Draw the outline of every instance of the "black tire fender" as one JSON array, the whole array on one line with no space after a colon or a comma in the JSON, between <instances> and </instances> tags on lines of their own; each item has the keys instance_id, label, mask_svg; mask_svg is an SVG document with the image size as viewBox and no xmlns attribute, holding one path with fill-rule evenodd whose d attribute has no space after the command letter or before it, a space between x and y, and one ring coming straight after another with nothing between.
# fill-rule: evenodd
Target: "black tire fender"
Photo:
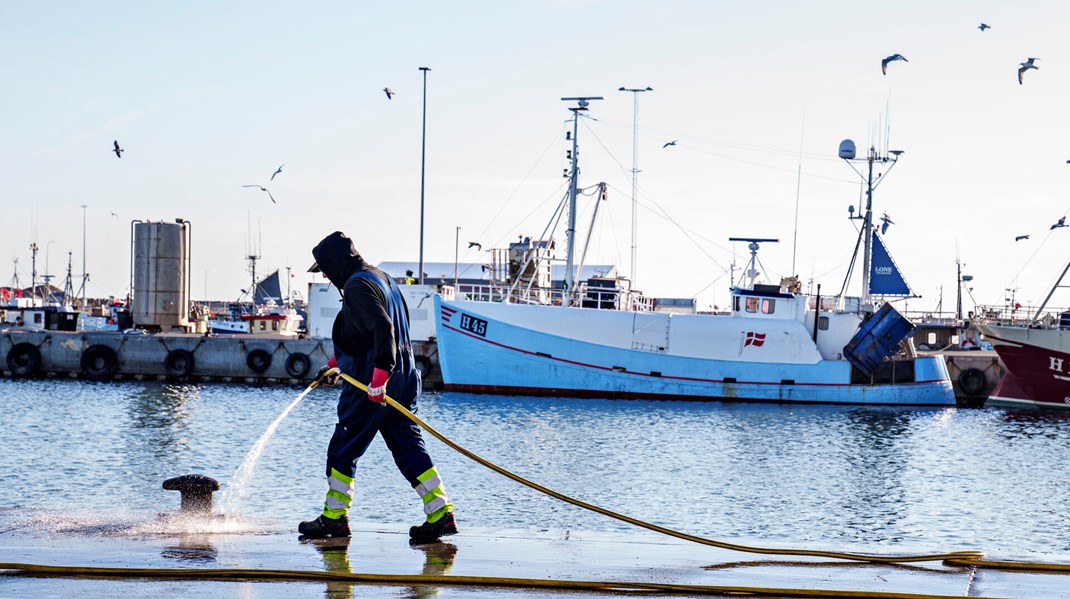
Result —
<instances>
[{"instance_id":1,"label":"black tire fender","mask_svg":"<svg viewBox=\"0 0 1070 599\"><path fill-rule=\"evenodd\" d=\"M165 369L169 375L177 377L182 377L190 375L193 371L195 367L195 361L193 353L187 350L181 349L176 349L169 352L166 356L164 362Z\"/></svg>"},{"instance_id":2,"label":"black tire fender","mask_svg":"<svg viewBox=\"0 0 1070 599\"><path fill-rule=\"evenodd\" d=\"M81 355L80 364L83 373L89 380L104 380L112 377L118 371L118 356L115 350L105 345L97 344L88 347Z\"/></svg>"},{"instance_id":3,"label":"black tire fender","mask_svg":"<svg viewBox=\"0 0 1070 599\"><path fill-rule=\"evenodd\" d=\"M972 396L979 394L985 386L986 382L985 374L982 370L975 368L968 368L960 372L957 378L960 390L967 395Z\"/></svg>"},{"instance_id":4,"label":"black tire fender","mask_svg":"<svg viewBox=\"0 0 1070 599\"><path fill-rule=\"evenodd\" d=\"M431 363L429 358L425 356L416 356L413 361L415 368L421 371L422 376L426 377L431 369Z\"/></svg>"},{"instance_id":5,"label":"black tire fender","mask_svg":"<svg viewBox=\"0 0 1070 599\"><path fill-rule=\"evenodd\" d=\"M272 358L270 353L262 349L253 349L248 352L247 357L247 365L249 369L256 373L263 373L271 366Z\"/></svg>"},{"instance_id":6,"label":"black tire fender","mask_svg":"<svg viewBox=\"0 0 1070 599\"><path fill-rule=\"evenodd\" d=\"M9 371L15 376L32 376L38 373L41 365L41 355L39 350L34 344L23 342L14 345L8 353L6 359L6 363Z\"/></svg>"},{"instance_id":7,"label":"black tire fender","mask_svg":"<svg viewBox=\"0 0 1070 599\"><path fill-rule=\"evenodd\" d=\"M292 377L297 378L302 378L307 374L311 367L311 361L308 355L300 352L296 352L289 355L286 360L285 365L286 372Z\"/></svg>"}]
</instances>

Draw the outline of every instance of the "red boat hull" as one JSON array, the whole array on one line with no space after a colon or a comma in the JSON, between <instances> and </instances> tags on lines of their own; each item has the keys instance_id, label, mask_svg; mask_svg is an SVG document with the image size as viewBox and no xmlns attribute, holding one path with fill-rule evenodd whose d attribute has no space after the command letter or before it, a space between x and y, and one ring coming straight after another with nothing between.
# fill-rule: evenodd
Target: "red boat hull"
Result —
<instances>
[{"instance_id":1,"label":"red boat hull","mask_svg":"<svg viewBox=\"0 0 1070 599\"><path fill-rule=\"evenodd\" d=\"M1028 329L1017 327L982 326L982 330L1006 366L1006 373L988 399L985 405L998 405L1014 407L1038 407L1070 409L1070 352L1064 351L1070 342L1070 331L1053 329Z\"/></svg>"}]
</instances>

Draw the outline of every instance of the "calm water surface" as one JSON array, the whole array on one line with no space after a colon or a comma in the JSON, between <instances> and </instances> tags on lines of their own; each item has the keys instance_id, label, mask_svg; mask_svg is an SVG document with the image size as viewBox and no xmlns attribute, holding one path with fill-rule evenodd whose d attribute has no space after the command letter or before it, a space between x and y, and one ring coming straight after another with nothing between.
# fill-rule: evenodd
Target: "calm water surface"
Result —
<instances>
[{"instance_id":1,"label":"calm water surface","mask_svg":"<svg viewBox=\"0 0 1070 599\"><path fill-rule=\"evenodd\" d=\"M421 397L419 414L432 426L475 453L562 493L656 524L720 540L777 546L889 551L981 549L992 555L1070 559L1070 414L1028 411L756 405L709 403L521 398L445 393ZM163 479L186 473L204 473L226 484L268 426L299 393L301 388L185 385L0 379L0 508L65 512L75 518L108 519L177 509L178 495L161 489ZM324 494L324 452L334 424L337 390L315 390L284 419L266 447L235 511L285 530L318 513ZM631 526L551 499L477 465L428 435L428 444L464 525L487 528L629 531ZM358 466L353 520L405 527L422 519L416 495L397 472L384 444L378 438Z\"/></svg>"}]
</instances>

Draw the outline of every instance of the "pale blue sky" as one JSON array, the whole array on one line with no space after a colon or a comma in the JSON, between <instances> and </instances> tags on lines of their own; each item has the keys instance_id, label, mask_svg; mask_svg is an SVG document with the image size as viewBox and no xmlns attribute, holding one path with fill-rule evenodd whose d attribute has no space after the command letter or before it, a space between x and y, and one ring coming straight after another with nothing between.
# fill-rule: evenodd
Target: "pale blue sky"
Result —
<instances>
[{"instance_id":1,"label":"pale blue sky","mask_svg":"<svg viewBox=\"0 0 1070 599\"><path fill-rule=\"evenodd\" d=\"M611 190L588 262L614 262L629 271L630 252L632 96L618 87L654 87L640 98L639 287L654 296L698 296L700 306L725 302L733 236L779 237L783 242L763 249L763 263L772 274L790 274L796 195L800 198L797 274L838 291L856 234L845 208L859 199L858 177L834 155L841 138L852 137L861 150L890 131L889 147L906 153L875 195L876 214L887 212L895 222L885 240L920 298L909 309L934 309L944 286L944 308L953 310L956 252L974 277L974 295L979 303L1000 304L1010 286L1023 304L1039 302L1066 261L1070 229L1047 229L1070 209L1069 129L1070 48L1064 41L1070 6L1062 2L608 2L574 2L232 3L65 2L0 4L1 164L0 284L9 283L15 257L27 284L31 241L41 245L37 270L62 275L68 250L81 273L82 209L86 203L90 295L126 294L130 219L193 221L193 298L233 299L246 285L250 231L262 238L260 272L292 266L303 289L310 248L330 230L346 230L371 262L418 259L421 66L429 66L425 261L453 261L455 227L461 226L461 261L483 259L464 242L479 241L487 248L542 231L559 196L565 159L566 96L601 95L581 133L582 185L606 181ZM1015 70L1030 55L1041 59L1019 86ZM895 52L908 57L880 74L880 59ZM241 184L266 184L279 202L273 205L264 193ZM127 150L120 161L110 151L114 138ZM271 173L284 162L284 171L269 185ZM398 93L387 101L384 85Z\"/></svg>"}]
</instances>

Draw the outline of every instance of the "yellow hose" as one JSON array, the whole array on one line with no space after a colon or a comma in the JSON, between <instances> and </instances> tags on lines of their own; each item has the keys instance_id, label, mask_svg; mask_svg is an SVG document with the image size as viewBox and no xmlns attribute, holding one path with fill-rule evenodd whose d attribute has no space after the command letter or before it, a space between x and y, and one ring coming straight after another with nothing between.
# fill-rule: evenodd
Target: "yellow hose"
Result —
<instances>
[{"instance_id":1,"label":"yellow hose","mask_svg":"<svg viewBox=\"0 0 1070 599\"><path fill-rule=\"evenodd\" d=\"M0 572L6 571L24 576L75 578L133 578L167 580L222 580L332 582L397 585L505 587L529 589L533 588L614 593L656 592L662 594L707 595L736 595L765 597L907 599L948 599L961 596L886 592L790 588L772 588L718 585L681 584L644 582L561 580L524 578L435 575L403 575L297 570L181 568L132 568L55 566L14 563L0 563Z\"/></svg>"},{"instance_id":2,"label":"yellow hose","mask_svg":"<svg viewBox=\"0 0 1070 599\"><path fill-rule=\"evenodd\" d=\"M898 563L949 560L976 560L986 556L983 552L972 550L916 555L876 555L800 549L779 549L754 547L714 540L684 533L635 519L570 497L519 476L471 452L438 432L389 396L384 396L386 403L445 444L469 458L517 482L555 498L585 509L656 532L693 542L729 550L758 554L808 556L876 563ZM341 378L363 391L367 392L367 386L348 375L339 371Z\"/></svg>"}]
</instances>

